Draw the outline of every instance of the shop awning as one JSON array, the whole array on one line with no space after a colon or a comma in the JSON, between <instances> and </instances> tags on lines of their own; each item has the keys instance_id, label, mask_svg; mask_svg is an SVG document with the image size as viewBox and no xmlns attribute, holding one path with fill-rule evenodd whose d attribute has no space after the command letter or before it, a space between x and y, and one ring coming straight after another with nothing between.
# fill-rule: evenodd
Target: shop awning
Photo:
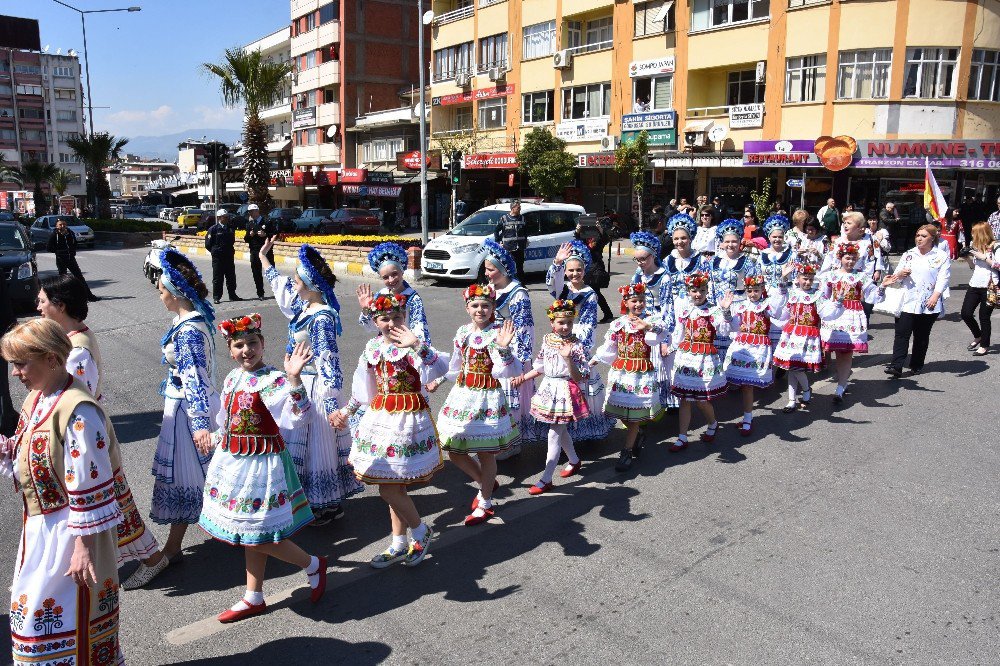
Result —
<instances>
[{"instance_id":1,"label":"shop awning","mask_svg":"<svg viewBox=\"0 0 1000 666\"><path fill-rule=\"evenodd\" d=\"M683 130L685 133L690 132L708 132L714 125L714 120L694 120L688 122Z\"/></svg>"},{"instance_id":2,"label":"shop awning","mask_svg":"<svg viewBox=\"0 0 1000 666\"><path fill-rule=\"evenodd\" d=\"M279 141L272 141L267 144L267 152L282 152L287 150L291 145L291 140L281 140Z\"/></svg>"}]
</instances>

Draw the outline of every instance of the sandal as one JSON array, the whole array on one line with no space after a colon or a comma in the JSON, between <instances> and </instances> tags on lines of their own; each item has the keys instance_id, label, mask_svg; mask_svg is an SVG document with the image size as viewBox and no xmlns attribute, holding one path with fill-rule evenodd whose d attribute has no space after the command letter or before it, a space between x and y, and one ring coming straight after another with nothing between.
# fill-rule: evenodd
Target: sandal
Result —
<instances>
[{"instance_id":1,"label":"sandal","mask_svg":"<svg viewBox=\"0 0 1000 666\"><path fill-rule=\"evenodd\" d=\"M980 347L973 352L973 356L977 356L978 357L987 355L989 352L989 350L985 348Z\"/></svg>"},{"instance_id":2,"label":"sandal","mask_svg":"<svg viewBox=\"0 0 1000 666\"><path fill-rule=\"evenodd\" d=\"M979 349L979 340L975 340L975 341L968 345L967 350L969 351L973 351L977 350L978 347Z\"/></svg>"}]
</instances>

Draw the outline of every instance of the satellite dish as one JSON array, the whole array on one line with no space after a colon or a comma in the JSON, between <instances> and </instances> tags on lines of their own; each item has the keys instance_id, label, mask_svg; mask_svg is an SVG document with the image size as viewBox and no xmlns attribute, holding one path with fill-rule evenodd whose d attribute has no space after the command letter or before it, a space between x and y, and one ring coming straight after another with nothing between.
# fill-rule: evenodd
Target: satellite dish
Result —
<instances>
[{"instance_id":1,"label":"satellite dish","mask_svg":"<svg viewBox=\"0 0 1000 666\"><path fill-rule=\"evenodd\" d=\"M708 135L709 140L715 143L719 142L725 139L728 134L728 128L720 125L715 125L709 130Z\"/></svg>"},{"instance_id":2,"label":"satellite dish","mask_svg":"<svg viewBox=\"0 0 1000 666\"><path fill-rule=\"evenodd\" d=\"M435 16L433 10L427 10L422 16L422 23L425 25L430 25L433 20Z\"/></svg>"},{"instance_id":3,"label":"satellite dish","mask_svg":"<svg viewBox=\"0 0 1000 666\"><path fill-rule=\"evenodd\" d=\"M334 124L329 127L326 133L328 138L334 138L338 133L338 125Z\"/></svg>"}]
</instances>

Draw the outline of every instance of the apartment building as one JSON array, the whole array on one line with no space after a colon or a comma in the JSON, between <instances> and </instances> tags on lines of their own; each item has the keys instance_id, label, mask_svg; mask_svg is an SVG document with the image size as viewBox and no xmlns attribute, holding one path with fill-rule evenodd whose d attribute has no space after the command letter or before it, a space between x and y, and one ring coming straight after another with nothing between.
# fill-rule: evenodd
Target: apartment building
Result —
<instances>
[{"instance_id":1,"label":"apartment building","mask_svg":"<svg viewBox=\"0 0 1000 666\"><path fill-rule=\"evenodd\" d=\"M650 188L655 198L719 196L730 209L739 211L766 176L777 184L776 194L790 204L816 209L830 196L865 209L894 199L905 218L922 219L922 171L927 154L943 189L955 200L995 200L1000 185L1000 5L965 0L433 0L432 143L465 152L461 197L474 200L530 191L516 172L516 149L533 127L546 127L568 142L568 150L579 156L577 182L565 195L599 212L606 205L621 211L632 205L628 184L611 170L613 146L645 128L651 135ZM824 154L816 139L837 136L841 160Z\"/></svg>"},{"instance_id":2,"label":"apartment building","mask_svg":"<svg viewBox=\"0 0 1000 666\"><path fill-rule=\"evenodd\" d=\"M50 162L75 174L77 178L67 191L67 195L84 197L86 193L85 165L81 163L67 143L71 139L84 135L84 101L81 82L81 66L77 55L72 51L68 54L41 52L42 88L47 113L46 148Z\"/></svg>"}]
</instances>

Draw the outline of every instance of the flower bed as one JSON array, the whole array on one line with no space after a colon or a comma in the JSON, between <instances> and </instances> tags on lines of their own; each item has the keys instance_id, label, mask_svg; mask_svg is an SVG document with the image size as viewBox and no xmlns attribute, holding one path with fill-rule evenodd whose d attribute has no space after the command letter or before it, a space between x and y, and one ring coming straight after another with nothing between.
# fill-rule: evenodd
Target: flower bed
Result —
<instances>
[{"instance_id":1,"label":"flower bed","mask_svg":"<svg viewBox=\"0 0 1000 666\"><path fill-rule=\"evenodd\" d=\"M372 248L382 242L394 242L407 249L414 247L420 248L422 244L419 239L394 236L354 235L338 234L310 234L306 235L290 234L278 234L277 241L298 244L306 243L313 245L319 245ZM235 237L240 240L245 239L245 230L235 230ZM202 237L206 236L207 231L198 231L197 236Z\"/></svg>"}]
</instances>

